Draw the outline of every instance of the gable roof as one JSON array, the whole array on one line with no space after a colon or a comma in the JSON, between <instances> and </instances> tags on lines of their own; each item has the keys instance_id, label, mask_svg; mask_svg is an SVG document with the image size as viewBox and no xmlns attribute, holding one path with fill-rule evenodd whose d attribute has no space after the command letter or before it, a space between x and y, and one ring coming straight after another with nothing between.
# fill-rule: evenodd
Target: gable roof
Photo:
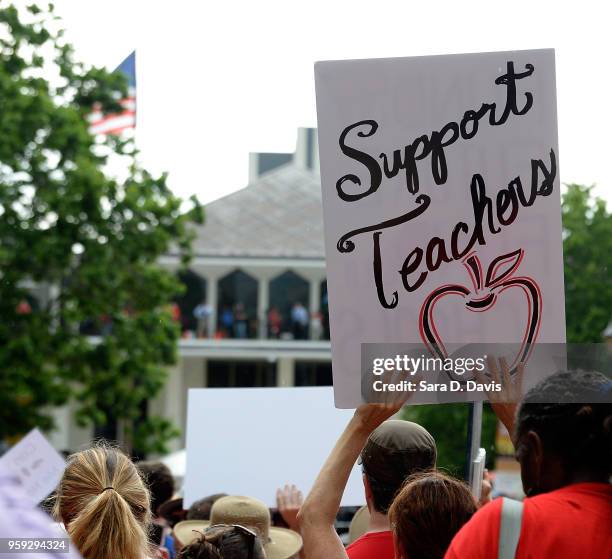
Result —
<instances>
[{"instance_id":1,"label":"gable roof","mask_svg":"<svg viewBox=\"0 0 612 559\"><path fill-rule=\"evenodd\" d=\"M193 251L195 256L325 259L324 246L320 177L309 170L299 168L293 163L289 163L261 176L245 188L206 205L205 210L205 223L197 228L197 235L193 245Z\"/></svg>"}]
</instances>

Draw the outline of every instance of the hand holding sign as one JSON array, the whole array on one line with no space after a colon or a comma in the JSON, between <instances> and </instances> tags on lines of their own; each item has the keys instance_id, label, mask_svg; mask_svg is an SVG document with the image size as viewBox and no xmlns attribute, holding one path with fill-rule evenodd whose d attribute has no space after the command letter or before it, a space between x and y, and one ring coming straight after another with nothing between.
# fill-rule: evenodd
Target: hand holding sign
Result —
<instances>
[{"instance_id":1,"label":"hand holding sign","mask_svg":"<svg viewBox=\"0 0 612 559\"><path fill-rule=\"evenodd\" d=\"M502 390L498 392L488 391L490 405L498 418L506 428L512 437L514 433L514 426L518 404L523 396L523 380L525 369L524 363L519 363L515 369L515 374L512 374L510 367L504 357L497 358L489 356L487 361L490 378L483 375L477 375L477 380L481 385L486 386L491 380L495 383L502 386Z\"/></svg>"}]
</instances>

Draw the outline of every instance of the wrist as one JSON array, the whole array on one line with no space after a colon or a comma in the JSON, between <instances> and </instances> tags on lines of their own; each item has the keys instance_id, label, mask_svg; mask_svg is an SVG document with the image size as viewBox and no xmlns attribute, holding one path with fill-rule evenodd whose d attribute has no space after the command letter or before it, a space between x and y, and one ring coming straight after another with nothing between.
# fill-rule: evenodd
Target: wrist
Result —
<instances>
[{"instance_id":1,"label":"wrist","mask_svg":"<svg viewBox=\"0 0 612 559\"><path fill-rule=\"evenodd\" d=\"M362 417L358 415L354 415L348 425L347 432L350 432L353 437L360 437L366 440L375 428L375 427L371 425Z\"/></svg>"}]
</instances>

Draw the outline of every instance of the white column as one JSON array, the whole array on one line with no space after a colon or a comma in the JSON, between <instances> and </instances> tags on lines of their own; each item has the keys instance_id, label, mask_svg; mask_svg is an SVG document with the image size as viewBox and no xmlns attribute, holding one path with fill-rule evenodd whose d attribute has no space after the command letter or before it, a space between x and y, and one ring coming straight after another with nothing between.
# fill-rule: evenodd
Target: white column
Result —
<instances>
[{"instance_id":1,"label":"white column","mask_svg":"<svg viewBox=\"0 0 612 559\"><path fill-rule=\"evenodd\" d=\"M201 388L205 387L205 358L198 357L198 358L183 358L182 376L183 384L181 394L181 406L180 415L181 419L178 425L181 431L181 439L182 447L186 446L185 445L188 397L188 390L191 388Z\"/></svg>"},{"instance_id":2,"label":"white column","mask_svg":"<svg viewBox=\"0 0 612 559\"><path fill-rule=\"evenodd\" d=\"M60 407L54 407L50 409L50 414L53 418L56 426L56 428L47 434L47 438L54 448L61 450L68 450L72 448L70 437L70 427L72 419L70 405L68 403Z\"/></svg>"},{"instance_id":3,"label":"white column","mask_svg":"<svg viewBox=\"0 0 612 559\"><path fill-rule=\"evenodd\" d=\"M309 282L310 286L309 289L309 310L311 319L309 332L310 334L310 338L313 339L314 330L312 327L312 319L313 313L317 313L320 311L321 293L321 280L318 278L310 279Z\"/></svg>"},{"instance_id":4,"label":"white column","mask_svg":"<svg viewBox=\"0 0 612 559\"><path fill-rule=\"evenodd\" d=\"M311 314L320 311L321 289L321 280L317 279L311 279L309 282L310 286L309 293L309 310Z\"/></svg>"},{"instance_id":5,"label":"white column","mask_svg":"<svg viewBox=\"0 0 612 559\"><path fill-rule=\"evenodd\" d=\"M294 364L294 360L290 358L279 358L277 361L277 387L290 387L294 386L295 382Z\"/></svg>"},{"instance_id":6,"label":"white column","mask_svg":"<svg viewBox=\"0 0 612 559\"><path fill-rule=\"evenodd\" d=\"M177 364L168 368L166 382L162 390L155 399L149 402L149 412L163 417L169 420L183 432L184 426L184 391L185 391L183 379L184 375L184 360L179 358ZM182 447L180 438L177 438L170 441L168 445L171 451L175 451Z\"/></svg>"},{"instance_id":7,"label":"white column","mask_svg":"<svg viewBox=\"0 0 612 559\"><path fill-rule=\"evenodd\" d=\"M269 305L269 276L258 276L258 290L257 309L258 331L258 337L261 339L267 339L267 313Z\"/></svg>"},{"instance_id":8,"label":"white column","mask_svg":"<svg viewBox=\"0 0 612 559\"><path fill-rule=\"evenodd\" d=\"M213 339L217 328L217 289L218 275L207 274L206 279L206 300L211 309L211 313L208 319L208 323L207 327L208 331L208 337Z\"/></svg>"}]
</instances>

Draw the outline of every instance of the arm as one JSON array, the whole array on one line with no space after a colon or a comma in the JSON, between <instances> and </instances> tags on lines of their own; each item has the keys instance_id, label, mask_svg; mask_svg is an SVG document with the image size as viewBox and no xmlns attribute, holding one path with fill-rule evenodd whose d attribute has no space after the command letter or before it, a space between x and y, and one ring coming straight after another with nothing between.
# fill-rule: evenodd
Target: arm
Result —
<instances>
[{"instance_id":1,"label":"arm","mask_svg":"<svg viewBox=\"0 0 612 559\"><path fill-rule=\"evenodd\" d=\"M345 487L353 467L371 432L400 409L401 405L368 404L359 407L343 432L319 474L298 515L306 556L310 559L343 559L347 557L344 547L334 528L334 523Z\"/></svg>"}]
</instances>

